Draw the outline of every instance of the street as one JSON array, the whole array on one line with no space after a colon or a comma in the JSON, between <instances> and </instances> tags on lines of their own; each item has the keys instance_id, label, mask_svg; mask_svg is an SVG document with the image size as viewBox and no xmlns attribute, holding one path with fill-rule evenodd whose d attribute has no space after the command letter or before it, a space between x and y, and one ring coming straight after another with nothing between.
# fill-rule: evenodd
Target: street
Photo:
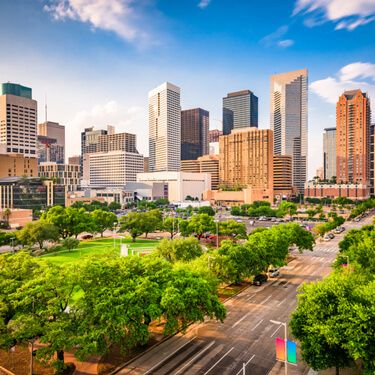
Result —
<instances>
[{"instance_id":1,"label":"street","mask_svg":"<svg viewBox=\"0 0 375 375\"><path fill-rule=\"evenodd\" d=\"M226 374L241 375L244 362L247 375L267 375L276 363L275 354L275 337L284 338L284 327L270 322L272 320L287 322L297 303L296 296L297 290L301 283L315 280L330 273L330 266L336 256L338 249L338 243L345 235L349 229L358 228L363 225L371 223L373 215L357 223L351 221L344 224L346 231L328 242L322 242L318 240L313 252L307 251L300 255L296 250L291 253L296 258L281 270L281 275L277 278L271 279L260 287L251 286L225 303L228 315L224 323L208 320L204 323L192 325L185 335L179 334L153 348L121 369L117 374L161 374L222 375ZM299 358L298 365L293 368L293 374L303 374L307 369Z\"/></svg>"}]
</instances>

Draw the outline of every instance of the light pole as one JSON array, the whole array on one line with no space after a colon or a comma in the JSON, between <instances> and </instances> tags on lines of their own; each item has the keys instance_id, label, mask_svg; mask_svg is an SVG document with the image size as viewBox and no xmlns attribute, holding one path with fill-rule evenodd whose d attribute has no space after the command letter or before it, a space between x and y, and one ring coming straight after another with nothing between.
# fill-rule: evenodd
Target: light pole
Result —
<instances>
[{"instance_id":1,"label":"light pole","mask_svg":"<svg viewBox=\"0 0 375 375\"><path fill-rule=\"evenodd\" d=\"M284 327L285 345L285 362L284 360L285 366L285 375L287 375L287 322L281 322L273 320L270 320L271 323L279 325L283 325Z\"/></svg>"},{"instance_id":2,"label":"light pole","mask_svg":"<svg viewBox=\"0 0 375 375\"><path fill-rule=\"evenodd\" d=\"M12 244L12 252L15 253L14 244L14 240L17 238L13 237L11 238Z\"/></svg>"}]
</instances>

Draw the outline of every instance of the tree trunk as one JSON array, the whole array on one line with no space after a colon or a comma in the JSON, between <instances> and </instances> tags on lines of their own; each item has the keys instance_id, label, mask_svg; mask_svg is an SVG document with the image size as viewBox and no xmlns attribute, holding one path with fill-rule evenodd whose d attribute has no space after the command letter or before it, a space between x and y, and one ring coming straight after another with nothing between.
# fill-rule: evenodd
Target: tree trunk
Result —
<instances>
[{"instance_id":1,"label":"tree trunk","mask_svg":"<svg viewBox=\"0 0 375 375\"><path fill-rule=\"evenodd\" d=\"M62 350L60 350L56 352L57 356L57 359L62 362L64 363L64 351Z\"/></svg>"},{"instance_id":2,"label":"tree trunk","mask_svg":"<svg viewBox=\"0 0 375 375\"><path fill-rule=\"evenodd\" d=\"M145 232L145 238L149 237L148 236L148 232Z\"/></svg>"},{"instance_id":3,"label":"tree trunk","mask_svg":"<svg viewBox=\"0 0 375 375\"><path fill-rule=\"evenodd\" d=\"M339 370L340 370L339 366L336 366L336 375L339 375Z\"/></svg>"},{"instance_id":4,"label":"tree trunk","mask_svg":"<svg viewBox=\"0 0 375 375\"><path fill-rule=\"evenodd\" d=\"M132 242L136 242L136 236L133 236L132 238Z\"/></svg>"}]
</instances>

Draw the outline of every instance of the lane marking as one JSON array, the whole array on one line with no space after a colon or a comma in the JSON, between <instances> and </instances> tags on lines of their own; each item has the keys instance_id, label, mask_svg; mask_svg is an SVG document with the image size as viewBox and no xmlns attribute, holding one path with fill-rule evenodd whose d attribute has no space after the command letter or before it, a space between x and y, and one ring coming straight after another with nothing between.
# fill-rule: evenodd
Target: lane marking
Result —
<instances>
[{"instance_id":1,"label":"lane marking","mask_svg":"<svg viewBox=\"0 0 375 375\"><path fill-rule=\"evenodd\" d=\"M199 352L188 362L180 369L175 373L175 375L179 374L182 371L189 365L194 361L206 351L213 345L214 345L216 341L214 340Z\"/></svg>"},{"instance_id":2,"label":"lane marking","mask_svg":"<svg viewBox=\"0 0 375 375\"><path fill-rule=\"evenodd\" d=\"M176 353L184 347L190 343L198 337L196 336L194 336L194 337L184 344L177 349L162 360L160 361L143 374L144 375L146 375L150 373L161 364L166 361Z\"/></svg>"},{"instance_id":3,"label":"lane marking","mask_svg":"<svg viewBox=\"0 0 375 375\"><path fill-rule=\"evenodd\" d=\"M256 326L255 326L250 330L253 331L263 322L263 319L257 323Z\"/></svg>"},{"instance_id":4,"label":"lane marking","mask_svg":"<svg viewBox=\"0 0 375 375\"><path fill-rule=\"evenodd\" d=\"M246 301L249 301L255 297L255 294L251 295L248 299L247 297Z\"/></svg>"},{"instance_id":5,"label":"lane marking","mask_svg":"<svg viewBox=\"0 0 375 375\"><path fill-rule=\"evenodd\" d=\"M231 328L233 328L243 321L251 312L248 312L248 313L243 316L243 317L233 324Z\"/></svg>"},{"instance_id":6,"label":"lane marking","mask_svg":"<svg viewBox=\"0 0 375 375\"><path fill-rule=\"evenodd\" d=\"M272 296L271 294L270 296L265 299L265 300L260 303L261 304L263 304L269 300Z\"/></svg>"},{"instance_id":7,"label":"lane marking","mask_svg":"<svg viewBox=\"0 0 375 375\"><path fill-rule=\"evenodd\" d=\"M276 333L282 326L281 323L278 328L274 331L270 337L272 338Z\"/></svg>"},{"instance_id":8,"label":"lane marking","mask_svg":"<svg viewBox=\"0 0 375 375\"><path fill-rule=\"evenodd\" d=\"M250 363L255 356L255 354L245 363L245 367ZM238 375L242 373L243 371L243 369L242 369L235 375Z\"/></svg>"},{"instance_id":9,"label":"lane marking","mask_svg":"<svg viewBox=\"0 0 375 375\"><path fill-rule=\"evenodd\" d=\"M282 301L277 304L277 306L279 306L285 302L286 300L286 299L285 297Z\"/></svg>"},{"instance_id":10,"label":"lane marking","mask_svg":"<svg viewBox=\"0 0 375 375\"><path fill-rule=\"evenodd\" d=\"M233 347L221 357L210 369L203 374L203 375L207 375L213 368L227 356L234 348L235 347Z\"/></svg>"}]
</instances>

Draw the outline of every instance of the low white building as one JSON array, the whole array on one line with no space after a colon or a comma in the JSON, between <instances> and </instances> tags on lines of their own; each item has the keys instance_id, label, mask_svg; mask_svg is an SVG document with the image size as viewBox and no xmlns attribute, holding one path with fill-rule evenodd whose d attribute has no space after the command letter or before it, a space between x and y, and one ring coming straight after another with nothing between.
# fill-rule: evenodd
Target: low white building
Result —
<instances>
[{"instance_id":1,"label":"low white building","mask_svg":"<svg viewBox=\"0 0 375 375\"><path fill-rule=\"evenodd\" d=\"M171 202L183 202L188 196L202 200L204 192L211 189L211 177L209 173L168 172L153 172L151 173L137 173L137 183L141 184L137 190L140 199L150 199L146 195L151 193L152 195L151 199L162 198L160 197L166 198Z\"/></svg>"}]
</instances>

